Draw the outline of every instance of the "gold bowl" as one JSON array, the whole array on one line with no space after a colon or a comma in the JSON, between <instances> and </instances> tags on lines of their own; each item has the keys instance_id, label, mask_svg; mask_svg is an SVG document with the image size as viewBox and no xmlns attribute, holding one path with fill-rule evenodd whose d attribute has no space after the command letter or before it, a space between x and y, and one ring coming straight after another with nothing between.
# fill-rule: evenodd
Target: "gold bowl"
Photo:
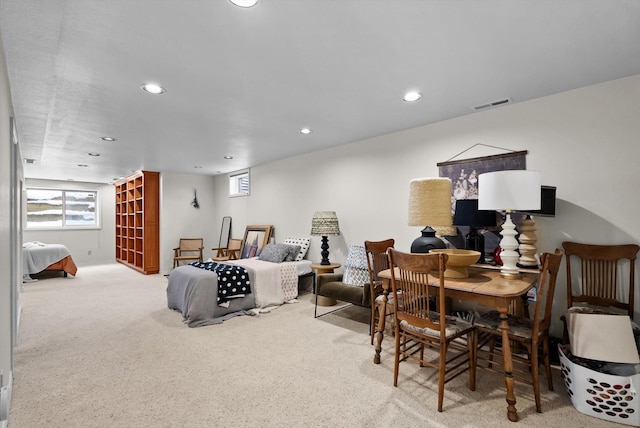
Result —
<instances>
[{"instance_id":1,"label":"gold bowl","mask_svg":"<svg viewBox=\"0 0 640 428\"><path fill-rule=\"evenodd\" d=\"M468 272L467 267L475 263L479 260L481 254L479 251L459 249L436 249L434 250L430 250L430 253L443 253L448 255L448 259L444 276L450 278L464 278L468 277Z\"/></svg>"}]
</instances>

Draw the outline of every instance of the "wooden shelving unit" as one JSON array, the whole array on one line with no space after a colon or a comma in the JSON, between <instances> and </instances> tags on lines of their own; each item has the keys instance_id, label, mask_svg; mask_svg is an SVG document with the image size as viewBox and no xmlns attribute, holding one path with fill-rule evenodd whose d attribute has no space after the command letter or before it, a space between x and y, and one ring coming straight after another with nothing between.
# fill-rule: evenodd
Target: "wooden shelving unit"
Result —
<instances>
[{"instance_id":1,"label":"wooden shelving unit","mask_svg":"<svg viewBox=\"0 0 640 428\"><path fill-rule=\"evenodd\" d=\"M116 193L116 217L115 221L116 233L116 260L145 274L154 274L159 272L159 172L140 171L115 183Z\"/></svg>"}]
</instances>

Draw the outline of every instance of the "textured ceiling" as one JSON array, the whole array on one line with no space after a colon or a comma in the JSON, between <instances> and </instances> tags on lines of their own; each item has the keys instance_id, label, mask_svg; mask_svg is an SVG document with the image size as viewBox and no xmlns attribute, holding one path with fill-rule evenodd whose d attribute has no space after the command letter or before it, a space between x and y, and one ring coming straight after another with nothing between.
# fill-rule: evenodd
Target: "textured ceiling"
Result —
<instances>
[{"instance_id":1,"label":"textured ceiling","mask_svg":"<svg viewBox=\"0 0 640 428\"><path fill-rule=\"evenodd\" d=\"M534 1L504 0L483 1L353 0L262 0L252 9L238 9L225 0L0 0L0 31L3 41L22 155L36 162L24 165L26 177L99 182L108 182L139 169L202 174L224 173L279 159L476 112L472 107L508 97L516 103L588 85L640 73L640 0L601 1L583 0ZM166 94L150 95L139 88L145 82L157 82L166 88ZM400 99L410 88L424 93L420 102L409 104ZM298 133L303 126L314 130L309 136ZM99 140L104 135L118 139L110 143ZM99 157L87 156L88 152L101 153Z\"/></svg>"}]
</instances>

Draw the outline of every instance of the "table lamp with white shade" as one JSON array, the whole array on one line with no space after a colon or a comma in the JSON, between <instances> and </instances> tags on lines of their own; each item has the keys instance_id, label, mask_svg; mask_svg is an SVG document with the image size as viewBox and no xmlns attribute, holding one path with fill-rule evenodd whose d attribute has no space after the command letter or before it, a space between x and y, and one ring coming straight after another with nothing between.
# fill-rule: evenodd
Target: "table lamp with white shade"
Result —
<instances>
[{"instance_id":1,"label":"table lamp with white shade","mask_svg":"<svg viewBox=\"0 0 640 428\"><path fill-rule=\"evenodd\" d=\"M478 210L504 210L506 214L505 221L502 227L500 246L501 250L500 257L503 263L501 271L503 276L515 276L519 275L517 264L520 255L516 250L519 244L515 237L517 234L515 226L511 220L511 211L539 210L541 199L541 178L539 172L526 170L507 170L480 174L478 178Z\"/></svg>"}]
</instances>

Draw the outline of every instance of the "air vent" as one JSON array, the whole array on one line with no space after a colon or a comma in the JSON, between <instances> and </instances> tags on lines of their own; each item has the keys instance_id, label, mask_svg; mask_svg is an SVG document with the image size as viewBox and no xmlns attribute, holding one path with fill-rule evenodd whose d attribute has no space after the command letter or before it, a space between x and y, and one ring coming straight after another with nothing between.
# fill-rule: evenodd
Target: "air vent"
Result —
<instances>
[{"instance_id":1,"label":"air vent","mask_svg":"<svg viewBox=\"0 0 640 428\"><path fill-rule=\"evenodd\" d=\"M507 104L512 103L512 102L511 98L507 98L503 99L487 103L479 105L473 107L473 109L477 111L495 107Z\"/></svg>"},{"instance_id":2,"label":"air vent","mask_svg":"<svg viewBox=\"0 0 640 428\"><path fill-rule=\"evenodd\" d=\"M31 158L25 158L24 161L25 164L35 164L36 160Z\"/></svg>"}]
</instances>

